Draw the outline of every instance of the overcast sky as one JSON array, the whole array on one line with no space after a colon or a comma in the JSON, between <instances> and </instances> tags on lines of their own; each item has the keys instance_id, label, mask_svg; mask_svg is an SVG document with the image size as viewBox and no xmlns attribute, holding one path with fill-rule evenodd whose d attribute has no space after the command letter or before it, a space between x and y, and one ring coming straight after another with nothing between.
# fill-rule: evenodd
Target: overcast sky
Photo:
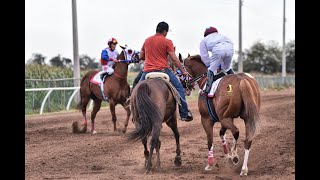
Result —
<instances>
[{"instance_id":1,"label":"overcast sky","mask_svg":"<svg viewBox=\"0 0 320 180\"><path fill-rule=\"evenodd\" d=\"M77 0L78 35L79 55L85 54L97 60L100 58L101 50L107 46L107 40L112 37L116 38L121 46L126 44L136 50L140 50L143 43L146 38L155 34L156 25L161 21L168 22L170 31L166 37L172 40L176 48L176 52L181 54L186 57L187 53L194 54L199 54L199 44L203 37L203 33L206 27L213 26L217 28L219 32L229 36L234 43L235 50L238 51L239 43L239 0L163 0L159 1L151 0ZM72 14L72 0L25 0L25 62L31 57L33 53L40 53L46 57L46 62L53 57L59 54L63 57L73 59ZM242 13L242 49L249 49L255 42L259 41L266 43L272 40L277 42L282 47L283 16L283 0L243 0ZM286 41L295 40L295 0L286 0Z\"/></svg>"}]
</instances>

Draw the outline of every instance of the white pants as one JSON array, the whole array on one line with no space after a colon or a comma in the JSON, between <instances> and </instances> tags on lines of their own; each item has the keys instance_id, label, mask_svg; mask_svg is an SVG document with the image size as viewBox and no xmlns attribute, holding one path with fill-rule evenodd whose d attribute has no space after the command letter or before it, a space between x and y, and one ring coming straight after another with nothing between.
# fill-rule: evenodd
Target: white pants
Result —
<instances>
[{"instance_id":1,"label":"white pants","mask_svg":"<svg viewBox=\"0 0 320 180\"><path fill-rule=\"evenodd\" d=\"M114 70L112 67L112 66L105 65L103 66L102 67L102 71L108 74L109 75L113 74Z\"/></svg>"},{"instance_id":2,"label":"white pants","mask_svg":"<svg viewBox=\"0 0 320 180\"><path fill-rule=\"evenodd\" d=\"M212 48L212 54L209 68L207 69L210 70L216 75L220 64L221 64L221 67L222 71L226 72L226 71L230 70L231 66L231 63L234 52L233 45L230 43L226 42L222 42L217 44Z\"/></svg>"}]
</instances>

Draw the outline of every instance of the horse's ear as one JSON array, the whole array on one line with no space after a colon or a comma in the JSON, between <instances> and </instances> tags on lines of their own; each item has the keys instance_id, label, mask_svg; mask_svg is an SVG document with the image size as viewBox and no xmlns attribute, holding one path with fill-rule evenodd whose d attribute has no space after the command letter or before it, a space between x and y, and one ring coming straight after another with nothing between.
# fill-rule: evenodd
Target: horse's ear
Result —
<instances>
[{"instance_id":1,"label":"horse's ear","mask_svg":"<svg viewBox=\"0 0 320 180\"><path fill-rule=\"evenodd\" d=\"M190 57L190 53L188 53L188 59Z\"/></svg>"},{"instance_id":2,"label":"horse's ear","mask_svg":"<svg viewBox=\"0 0 320 180\"><path fill-rule=\"evenodd\" d=\"M183 62L181 53L179 53L179 58L180 62Z\"/></svg>"},{"instance_id":3,"label":"horse's ear","mask_svg":"<svg viewBox=\"0 0 320 180\"><path fill-rule=\"evenodd\" d=\"M122 49L126 49L126 47L119 45Z\"/></svg>"}]
</instances>

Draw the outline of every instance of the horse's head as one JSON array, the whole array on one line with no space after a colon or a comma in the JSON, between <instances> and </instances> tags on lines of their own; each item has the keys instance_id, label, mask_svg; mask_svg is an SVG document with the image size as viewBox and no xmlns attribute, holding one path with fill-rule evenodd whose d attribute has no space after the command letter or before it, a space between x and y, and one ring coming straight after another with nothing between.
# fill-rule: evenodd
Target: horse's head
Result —
<instances>
[{"instance_id":1,"label":"horse's head","mask_svg":"<svg viewBox=\"0 0 320 180\"><path fill-rule=\"evenodd\" d=\"M186 78L184 77L178 72L179 79L185 90L185 95L188 96L190 95L192 90L195 89L194 87L199 80L206 75L206 68L204 64L201 59L200 55L189 56L191 55L189 54L188 53L188 57L184 59L183 59L181 54L179 52L179 59L182 64L183 69L189 73L189 78Z\"/></svg>"},{"instance_id":2,"label":"horse's head","mask_svg":"<svg viewBox=\"0 0 320 180\"><path fill-rule=\"evenodd\" d=\"M122 51L119 56L118 59L120 60L124 60L119 62L124 62L128 64L132 63L136 63L139 62L139 54L140 52L128 47L127 45L123 46L119 45L122 49Z\"/></svg>"}]
</instances>

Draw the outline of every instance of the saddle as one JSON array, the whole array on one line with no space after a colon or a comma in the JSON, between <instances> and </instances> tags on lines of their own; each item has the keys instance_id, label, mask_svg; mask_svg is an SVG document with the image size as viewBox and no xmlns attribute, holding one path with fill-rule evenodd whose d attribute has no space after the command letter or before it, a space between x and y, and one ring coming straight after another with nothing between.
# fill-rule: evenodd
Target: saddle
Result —
<instances>
[{"instance_id":1,"label":"saddle","mask_svg":"<svg viewBox=\"0 0 320 180\"><path fill-rule=\"evenodd\" d=\"M169 77L166 73L160 72L151 72L147 74L145 78L148 79L156 79L154 78L162 79L168 82L170 82L170 78Z\"/></svg>"}]
</instances>

